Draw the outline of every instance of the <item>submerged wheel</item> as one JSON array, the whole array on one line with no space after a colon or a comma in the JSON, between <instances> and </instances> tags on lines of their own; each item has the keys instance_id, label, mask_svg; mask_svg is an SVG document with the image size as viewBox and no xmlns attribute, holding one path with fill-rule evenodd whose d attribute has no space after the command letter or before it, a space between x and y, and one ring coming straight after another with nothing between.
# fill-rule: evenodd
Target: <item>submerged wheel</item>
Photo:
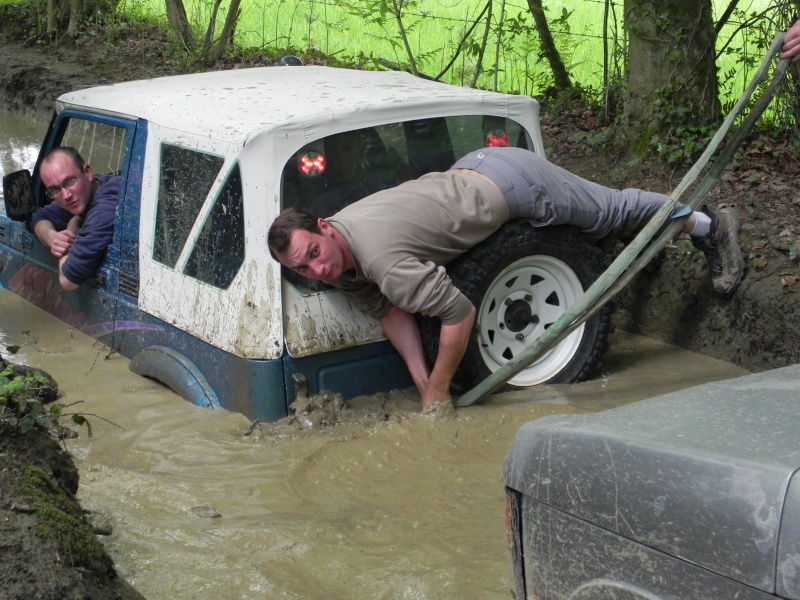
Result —
<instances>
[{"instance_id":1,"label":"submerged wheel","mask_svg":"<svg viewBox=\"0 0 800 600\"><path fill-rule=\"evenodd\" d=\"M454 392L466 392L517 355L535 340L575 303L602 272L602 251L590 243L574 229L557 227L535 228L523 221L512 221L503 226L498 232L448 265L448 272L453 282L477 307L476 320L465 355L454 378ZM610 305L606 305L556 346L508 382L511 389L545 383L572 383L584 380L599 369L601 356L608 349L608 336L613 330ZM437 319L421 319L421 328L426 355L431 365L435 361L440 324Z\"/></svg>"}]
</instances>

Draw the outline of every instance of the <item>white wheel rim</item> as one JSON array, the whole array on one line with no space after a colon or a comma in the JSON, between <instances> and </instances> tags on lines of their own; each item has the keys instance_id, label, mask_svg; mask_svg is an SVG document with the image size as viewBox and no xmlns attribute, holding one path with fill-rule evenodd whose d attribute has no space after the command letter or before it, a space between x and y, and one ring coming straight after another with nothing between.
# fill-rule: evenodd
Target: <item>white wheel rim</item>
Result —
<instances>
[{"instance_id":1,"label":"white wheel rim","mask_svg":"<svg viewBox=\"0 0 800 600\"><path fill-rule=\"evenodd\" d=\"M502 271L490 285L478 312L479 346L481 355L488 368L494 372L532 343L583 295L583 286L571 267L559 259L545 255L534 255L517 260ZM526 387L549 381L567 366L579 348L584 332L583 324L538 360L509 381L512 386Z\"/></svg>"}]
</instances>

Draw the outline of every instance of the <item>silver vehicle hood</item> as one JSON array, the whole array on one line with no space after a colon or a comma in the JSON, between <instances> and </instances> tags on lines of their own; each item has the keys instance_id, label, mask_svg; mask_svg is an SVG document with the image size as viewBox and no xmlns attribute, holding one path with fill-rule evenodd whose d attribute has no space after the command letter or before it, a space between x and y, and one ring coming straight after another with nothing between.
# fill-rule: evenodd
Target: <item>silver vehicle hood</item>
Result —
<instances>
[{"instance_id":1,"label":"silver vehicle hood","mask_svg":"<svg viewBox=\"0 0 800 600\"><path fill-rule=\"evenodd\" d=\"M786 595L794 597L800 587L800 481L789 487L800 464L800 364L790 367L701 386L596 414L544 418L524 425L515 438L505 464L504 481L510 487L541 502L620 535L767 592L794 590Z\"/></svg>"}]
</instances>

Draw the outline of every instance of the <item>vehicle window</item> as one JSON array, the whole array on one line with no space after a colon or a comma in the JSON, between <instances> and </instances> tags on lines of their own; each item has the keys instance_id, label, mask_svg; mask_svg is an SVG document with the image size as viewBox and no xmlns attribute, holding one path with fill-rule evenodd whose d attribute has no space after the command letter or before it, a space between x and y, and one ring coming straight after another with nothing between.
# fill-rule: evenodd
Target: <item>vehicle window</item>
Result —
<instances>
[{"instance_id":1,"label":"vehicle window","mask_svg":"<svg viewBox=\"0 0 800 600\"><path fill-rule=\"evenodd\" d=\"M61 146L71 146L78 150L85 162L89 164L95 174L111 174L120 176L127 146L127 140L128 132L125 128L104 123L82 119L69 119L59 144Z\"/></svg>"},{"instance_id":2,"label":"vehicle window","mask_svg":"<svg viewBox=\"0 0 800 600\"><path fill-rule=\"evenodd\" d=\"M224 162L222 158L197 151L162 143L157 212L156 216L153 258L164 265L174 268L183 249L200 210Z\"/></svg>"},{"instance_id":3,"label":"vehicle window","mask_svg":"<svg viewBox=\"0 0 800 600\"><path fill-rule=\"evenodd\" d=\"M244 219L242 181L238 162L231 171L205 223L184 270L185 274L220 288L227 289L244 261Z\"/></svg>"},{"instance_id":4,"label":"vehicle window","mask_svg":"<svg viewBox=\"0 0 800 600\"><path fill-rule=\"evenodd\" d=\"M401 122L340 133L309 143L293 155L282 169L282 204L284 208L295 207L302 208L321 218L329 217L346 206L375 192L392 187L430 172L448 170L458 158L485 146L511 146L530 148L530 142L523 127L509 118L480 115L441 117ZM303 291L319 291L329 287L319 282L308 280L284 268L283 275Z\"/></svg>"}]
</instances>

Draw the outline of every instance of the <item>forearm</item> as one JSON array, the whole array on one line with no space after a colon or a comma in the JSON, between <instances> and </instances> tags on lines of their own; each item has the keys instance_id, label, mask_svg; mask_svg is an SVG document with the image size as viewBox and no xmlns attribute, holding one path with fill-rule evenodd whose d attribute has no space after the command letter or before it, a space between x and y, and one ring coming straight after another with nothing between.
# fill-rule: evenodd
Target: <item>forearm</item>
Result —
<instances>
[{"instance_id":1,"label":"forearm","mask_svg":"<svg viewBox=\"0 0 800 600\"><path fill-rule=\"evenodd\" d=\"M50 249L52 242L52 237L57 233L53 225L50 221L42 220L37 222L34 228L34 233L41 244Z\"/></svg>"},{"instance_id":2,"label":"forearm","mask_svg":"<svg viewBox=\"0 0 800 600\"><path fill-rule=\"evenodd\" d=\"M386 314L381 317L380 321L384 334L403 359L416 386L422 394L427 386L429 374L427 366L425 362L420 332L415 317L403 310L393 306Z\"/></svg>"},{"instance_id":3,"label":"forearm","mask_svg":"<svg viewBox=\"0 0 800 600\"><path fill-rule=\"evenodd\" d=\"M70 256L66 254L59 259L59 281L61 286L65 291L69 292L77 290L80 286L74 283L65 277L63 270L63 266Z\"/></svg>"},{"instance_id":4,"label":"forearm","mask_svg":"<svg viewBox=\"0 0 800 600\"><path fill-rule=\"evenodd\" d=\"M449 400L449 389L454 375L463 357L473 328L476 312L473 306L470 312L461 322L451 325L443 325L441 329L437 359L429 378L428 385L422 397L423 408L438 401Z\"/></svg>"}]
</instances>

